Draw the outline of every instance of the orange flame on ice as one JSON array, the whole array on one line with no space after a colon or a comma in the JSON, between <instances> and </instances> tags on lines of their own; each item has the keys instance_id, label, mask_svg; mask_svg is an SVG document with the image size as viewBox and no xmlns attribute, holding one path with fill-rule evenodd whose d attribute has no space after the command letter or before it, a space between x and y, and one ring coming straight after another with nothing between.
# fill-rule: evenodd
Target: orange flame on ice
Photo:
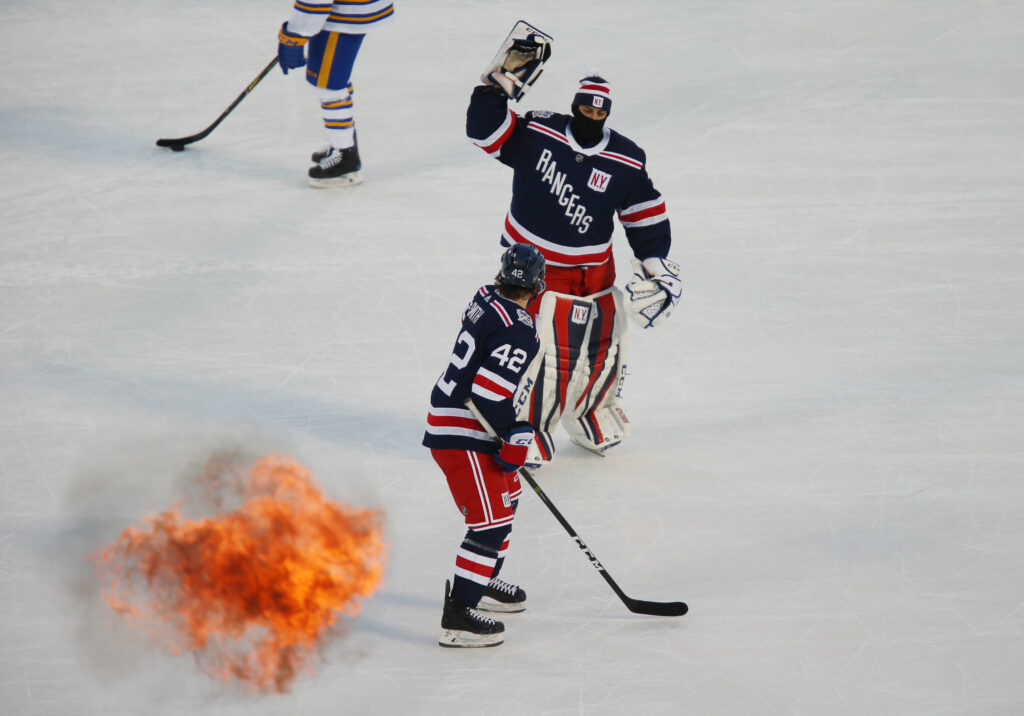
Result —
<instances>
[{"instance_id":1,"label":"orange flame on ice","mask_svg":"<svg viewBox=\"0 0 1024 716\"><path fill-rule=\"evenodd\" d=\"M283 456L271 455L258 460L247 475L223 485L223 475L209 465L204 476L208 486L226 491L242 505L236 510L196 521L182 518L180 503L167 512L145 518L145 525L128 527L118 538L92 556L97 573L106 584L102 594L112 609L139 625L175 653L188 649L202 670L224 680L236 679L264 691L286 692L299 673L312 673L312 654L324 642L341 613L353 618L360 611L361 601L374 593L382 576L386 553L382 537L382 512L352 508L325 498L303 466Z\"/></svg>"}]
</instances>

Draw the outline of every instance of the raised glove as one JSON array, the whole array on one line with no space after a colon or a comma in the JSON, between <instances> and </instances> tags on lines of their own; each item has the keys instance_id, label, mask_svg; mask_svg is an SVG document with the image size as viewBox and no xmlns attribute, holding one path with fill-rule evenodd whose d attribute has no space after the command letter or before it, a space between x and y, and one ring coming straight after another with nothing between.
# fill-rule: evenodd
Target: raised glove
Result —
<instances>
[{"instance_id":1,"label":"raised glove","mask_svg":"<svg viewBox=\"0 0 1024 716\"><path fill-rule=\"evenodd\" d=\"M481 78L484 83L499 88L507 98L518 101L539 77L544 64L551 57L551 46L549 42L536 39L538 35L531 35L527 38L514 40L512 45L507 51L500 67L486 73Z\"/></svg>"},{"instance_id":2,"label":"raised glove","mask_svg":"<svg viewBox=\"0 0 1024 716\"><path fill-rule=\"evenodd\" d=\"M632 320L645 329L657 325L670 315L672 310L681 297L682 287L679 278L680 266L664 258L650 257L642 262L632 259L634 275L625 288L627 313Z\"/></svg>"},{"instance_id":3,"label":"raised glove","mask_svg":"<svg viewBox=\"0 0 1024 716\"><path fill-rule=\"evenodd\" d=\"M535 440L535 431L528 425L521 425L512 428L501 444L497 453L494 457L495 461L504 472L515 472L524 466L529 451Z\"/></svg>"},{"instance_id":4,"label":"raised glove","mask_svg":"<svg viewBox=\"0 0 1024 716\"><path fill-rule=\"evenodd\" d=\"M284 74L287 74L289 69L296 69L304 66L306 62L304 55L304 46L309 38L288 31L288 22L284 22L279 33L279 41L278 52L279 64Z\"/></svg>"}]
</instances>

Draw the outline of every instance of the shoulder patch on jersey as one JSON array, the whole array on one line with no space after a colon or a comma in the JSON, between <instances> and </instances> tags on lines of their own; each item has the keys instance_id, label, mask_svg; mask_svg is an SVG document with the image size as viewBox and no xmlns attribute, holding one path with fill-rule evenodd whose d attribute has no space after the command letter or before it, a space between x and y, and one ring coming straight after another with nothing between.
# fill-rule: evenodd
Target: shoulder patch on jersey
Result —
<instances>
[{"instance_id":1,"label":"shoulder patch on jersey","mask_svg":"<svg viewBox=\"0 0 1024 716\"><path fill-rule=\"evenodd\" d=\"M536 110L527 114L531 118L538 118L545 119L550 118L553 114L553 112L545 110Z\"/></svg>"},{"instance_id":2,"label":"shoulder patch on jersey","mask_svg":"<svg viewBox=\"0 0 1024 716\"><path fill-rule=\"evenodd\" d=\"M517 316L519 320L528 326L532 328L534 327L534 324L532 316L522 308L519 308L517 312Z\"/></svg>"},{"instance_id":3,"label":"shoulder patch on jersey","mask_svg":"<svg viewBox=\"0 0 1024 716\"><path fill-rule=\"evenodd\" d=\"M482 306L473 300L467 307L465 313L465 318L472 323L476 323L483 314L484 310Z\"/></svg>"}]
</instances>

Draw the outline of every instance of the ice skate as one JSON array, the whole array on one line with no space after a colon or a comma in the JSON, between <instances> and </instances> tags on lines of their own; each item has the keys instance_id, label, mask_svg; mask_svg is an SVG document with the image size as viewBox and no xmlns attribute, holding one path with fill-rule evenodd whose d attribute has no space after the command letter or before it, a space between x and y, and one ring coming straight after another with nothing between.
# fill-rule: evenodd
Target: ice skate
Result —
<instances>
[{"instance_id":1,"label":"ice skate","mask_svg":"<svg viewBox=\"0 0 1024 716\"><path fill-rule=\"evenodd\" d=\"M466 648L497 646L503 642L504 625L500 622L480 615L476 609L458 604L450 597L450 581L446 580L444 606L441 624L443 631L438 644L443 647Z\"/></svg>"},{"instance_id":2,"label":"ice skate","mask_svg":"<svg viewBox=\"0 0 1024 716\"><path fill-rule=\"evenodd\" d=\"M328 188L349 186L361 183L362 177L358 170L362 167L357 148L351 147L343 149L334 148L315 165L309 171L309 186L316 188ZM322 153L317 151L314 156Z\"/></svg>"},{"instance_id":3,"label":"ice skate","mask_svg":"<svg viewBox=\"0 0 1024 716\"><path fill-rule=\"evenodd\" d=\"M311 154L311 160L314 164L318 164L330 154L333 148L330 144L326 144L319 149Z\"/></svg>"},{"instance_id":4,"label":"ice skate","mask_svg":"<svg viewBox=\"0 0 1024 716\"><path fill-rule=\"evenodd\" d=\"M331 154L333 149L332 145L328 143L323 145L322 147L311 154L311 161L315 164L319 164L324 159ZM354 133L354 141L353 146L358 156L358 138L357 133Z\"/></svg>"},{"instance_id":5,"label":"ice skate","mask_svg":"<svg viewBox=\"0 0 1024 716\"><path fill-rule=\"evenodd\" d=\"M525 611L526 592L520 587L506 582L498 578L492 578L477 608L481 611L509 613L517 613Z\"/></svg>"}]
</instances>

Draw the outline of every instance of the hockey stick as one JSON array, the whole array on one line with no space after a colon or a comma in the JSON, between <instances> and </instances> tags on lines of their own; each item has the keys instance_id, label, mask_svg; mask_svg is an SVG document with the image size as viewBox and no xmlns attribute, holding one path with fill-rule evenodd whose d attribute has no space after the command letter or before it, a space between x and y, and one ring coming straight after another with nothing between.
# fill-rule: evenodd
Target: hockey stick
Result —
<instances>
[{"instance_id":1,"label":"hockey stick","mask_svg":"<svg viewBox=\"0 0 1024 716\"><path fill-rule=\"evenodd\" d=\"M659 602L635 599L625 594L595 555L547 496L526 468L520 468L519 473L526 481L563 527L575 541L601 575L620 599L631 612L641 614L672 617L685 615L689 610L685 602ZM496 437L495 432L471 400L467 400L466 404L489 434Z\"/></svg>"},{"instance_id":2,"label":"hockey stick","mask_svg":"<svg viewBox=\"0 0 1024 716\"><path fill-rule=\"evenodd\" d=\"M275 56L272 60L232 103L213 123L203 130L195 134L179 138L161 138L156 141L157 146L166 147L178 152L183 151L186 145L199 141L209 135L242 101L256 86L278 63L278 57Z\"/></svg>"},{"instance_id":3,"label":"hockey stick","mask_svg":"<svg viewBox=\"0 0 1024 716\"><path fill-rule=\"evenodd\" d=\"M526 481L590 560L593 565L628 609L633 613L661 616L682 616L688 612L688 605L683 602L656 602L632 598L625 594L591 550L584 542L547 496L531 475L525 468L520 468L519 473Z\"/></svg>"}]
</instances>

